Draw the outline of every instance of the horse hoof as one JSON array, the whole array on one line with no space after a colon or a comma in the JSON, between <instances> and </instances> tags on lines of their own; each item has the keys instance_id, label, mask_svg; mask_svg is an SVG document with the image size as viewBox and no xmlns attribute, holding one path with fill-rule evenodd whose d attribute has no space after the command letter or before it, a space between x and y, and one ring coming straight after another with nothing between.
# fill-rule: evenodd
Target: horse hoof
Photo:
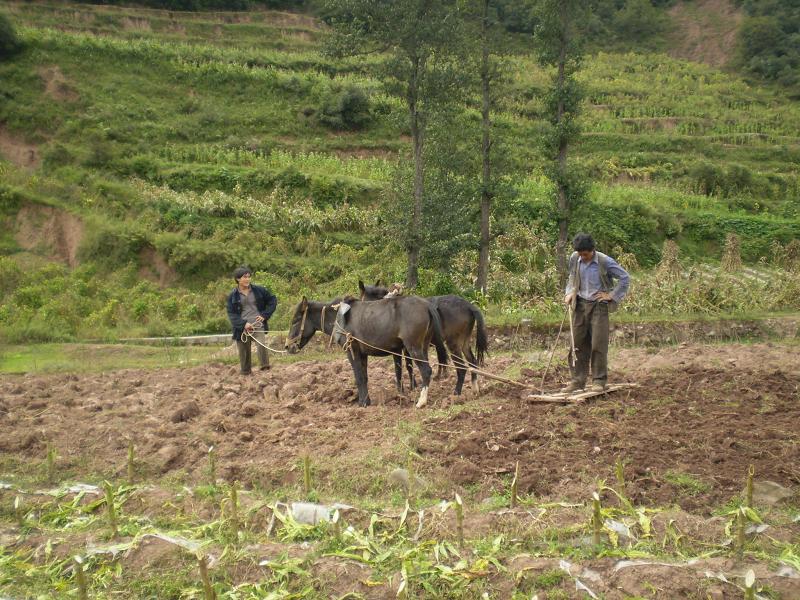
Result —
<instances>
[{"instance_id":1,"label":"horse hoof","mask_svg":"<svg viewBox=\"0 0 800 600\"><path fill-rule=\"evenodd\" d=\"M421 389L419 400L416 404L416 408L423 408L427 403L427 398L428 390L427 386Z\"/></svg>"}]
</instances>

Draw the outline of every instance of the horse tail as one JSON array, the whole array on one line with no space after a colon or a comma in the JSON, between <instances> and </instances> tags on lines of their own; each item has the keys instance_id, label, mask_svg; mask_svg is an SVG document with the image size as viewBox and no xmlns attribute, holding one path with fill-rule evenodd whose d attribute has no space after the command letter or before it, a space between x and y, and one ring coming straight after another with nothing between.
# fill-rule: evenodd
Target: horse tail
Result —
<instances>
[{"instance_id":1,"label":"horse tail","mask_svg":"<svg viewBox=\"0 0 800 600\"><path fill-rule=\"evenodd\" d=\"M428 310L433 329L433 337L432 341L436 349L438 362L444 366L448 363L449 358L443 337L441 321L438 311L434 305L429 304Z\"/></svg>"},{"instance_id":2,"label":"horse tail","mask_svg":"<svg viewBox=\"0 0 800 600\"><path fill-rule=\"evenodd\" d=\"M483 366L485 361L485 357L488 352L488 334L483 315L480 310L471 303L470 304L470 310L476 322L476 357L478 366Z\"/></svg>"}]
</instances>

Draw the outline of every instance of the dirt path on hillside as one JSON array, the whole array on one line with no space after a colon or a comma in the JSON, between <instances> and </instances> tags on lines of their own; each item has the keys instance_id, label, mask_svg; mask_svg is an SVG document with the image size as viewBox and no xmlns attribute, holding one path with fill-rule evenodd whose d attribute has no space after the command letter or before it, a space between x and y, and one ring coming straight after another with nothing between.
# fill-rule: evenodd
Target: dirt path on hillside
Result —
<instances>
[{"instance_id":1,"label":"dirt path on hillside","mask_svg":"<svg viewBox=\"0 0 800 600\"><path fill-rule=\"evenodd\" d=\"M409 446L422 457L420 470L441 495L468 485L490 492L504 485L517 460L523 471L521 490L546 498L576 500L587 497L596 478L613 479L613 464L618 457L625 461L632 498L646 505L679 503L684 509L706 513L731 499L740 490L747 466L754 463L758 477L798 490L800 483L800 375L792 346L764 344L748 346L685 346L650 352L639 349L617 351L613 364L615 380L636 380L641 388L574 406L530 404L525 389L486 381L482 398L451 399L452 379L432 386L430 409L416 410L411 399L395 392L390 361L376 360L370 364L370 387L374 405L366 410L357 408L350 369L345 360L277 364L273 370L242 379L233 366L217 364L180 370L125 370L97 375L30 375L0 377L0 450L23 463L40 463L49 444L58 450L61 469L123 475L129 439L134 441L146 476L183 471L187 480L200 481L204 476L209 445L217 447L221 476L250 485L278 486L296 482L298 458L309 451L319 465L321 479L351 476L367 485L385 480L391 468L403 464ZM490 372L520 372L522 380L538 386L541 370L526 365L525 355L490 359ZM695 490L682 487L678 476L685 473L698 482Z\"/></svg>"},{"instance_id":2,"label":"dirt path on hillside","mask_svg":"<svg viewBox=\"0 0 800 600\"><path fill-rule=\"evenodd\" d=\"M37 146L27 142L19 136L12 133L0 122L0 157L20 167L31 169L37 169L41 161Z\"/></svg>"},{"instance_id":3,"label":"dirt path on hillside","mask_svg":"<svg viewBox=\"0 0 800 600\"><path fill-rule=\"evenodd\" d=\"M675 30L672 36L673 43L669 53L675 57L719 67L723 66L729 62L733 55L739 25L743 16L731 0L699 0L691 2L683 1L673 6L669 11L675 26Z\"/></svg>"}]
</instances>

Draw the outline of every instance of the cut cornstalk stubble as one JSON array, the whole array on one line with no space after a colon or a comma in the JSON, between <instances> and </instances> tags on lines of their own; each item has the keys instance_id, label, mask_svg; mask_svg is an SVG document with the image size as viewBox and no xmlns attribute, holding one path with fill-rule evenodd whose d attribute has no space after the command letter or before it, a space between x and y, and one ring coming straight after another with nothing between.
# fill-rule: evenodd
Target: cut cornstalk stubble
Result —
<instances>
[{"instance_id":1,"label":"cut cornstalk stubble","mask_svg":"<svg viewBox=\"0 0 800 600\"><path fill-rule=\"evenodd\" d=\"M459 547L464 548L464 522L463 501L457 492L455 496L454 506L456 515L458 541Z\"/></svg>"},{"instance_id":2,"label":"cut cornstalk stubble","mask_svg":"<svg viewBox=\"0 0 800 600\"><path fill-rule=\"evenodd\" d=\"M754 507L753 506L753 481L755 469L754 470L754 465L751 464L748 469L745 492L745 505L750 508Z\"/></svg>"},{"instance_id":3,"label":"cut cornstalk stubble","mask_svg":"<svg viewBox=\"0 0 800 600\"><path fill-rule=\"evenodd\" d=\"M84 570L82 557L77 555L73 557L73 566L75 574L75 579L77 587L77 595L79 600L88 600L88 595L87 584Z\"/></svg>"},{"instance_id":4,"label":"cut cornstalk stubble","mask_svg":"<svg viewBox=\"0 0 800 600\"><path fill-rule=\"evenodd\" d=\"M595 546L599 546L601 543L601 538L603 523L601 508L600 497L597 492L593 492L592 496L593 510L592 520L593 536L593 542Z\"/></svg>"},{"instance_id":5,"label":"cut cornstalk stubble","mask_svg":"<svg viewBox=\"0 0 800 600\"><path fill-rule=\"evenodd\" d=\"M209 472L209 482L212 486L216 485L216 458L215 449L213 445L208 448Z\"/></svg>"},{"instance_id":6,"label":"cut cornstalk stubble","mask_svg":"<svg viewBox=\"0 0 800 600\"><path fill-rule=\"evenodd\" d=\"M517 461L515 467L514 477L512 481L511 487L510 504L511 508L515 508L518 503L518 492L519 470L519 461Z\"/></svg>"},{"instance_id":7,"label":"cut cornstalk stubble","mask_svg":"<svg viewBox=\"0 0 800 600\"><path fill-rule=\"evenodd\" d=\"M115 504L115 498L113 486L107 481L104 482L105 496L109 525L112 531L112 535L114 538L119 537L118 525Z\"/></svg>"},{"instance_id":8,"label":"cut cornstalk stubble","mask_svg":"<svg viewBox=\"0 0 800 600\"><path fill-rule=\"evenodd\" d=\"M47 479L51 483L55 481L55 464L57 456L56 451L54 447L48 444L47 449L46 457Z\"/></svg>"},{"instance_id":9,"label":"cut cornstalk stubble","mask_svg":"<svg viewBox=\"0 0 800 600\"><path fill-rule=\"evenodd\" d=\"M307 498L311 494L312 488L312 482L311 465L310 456L307 454L303 456L304 489L304 492Z\"/></svg>"},{"instance_id":10,"label":"cut cornstalk stubble","mask_svg":"<svg viewBox=\"0 0 800 600\"><path fill-rule=\"evenodd\" d=\"M216 594L212 586L208 572L208 563L207 558L204 554L198 553L197 557L200 574L204 592L204 600L216 600Z\"/></svg>"},{"instance_id":11,"label":"cut cornstalk stubble","mask_svg":"<svg viewBox=\"0 0 800 600\"><path fill-rule=\"evenodd\" d=\"M128 446L127 463L127 477L129 483L133 483L135 478L135 447L133 441L130 441Z\"/></svg>"}]
</instances>

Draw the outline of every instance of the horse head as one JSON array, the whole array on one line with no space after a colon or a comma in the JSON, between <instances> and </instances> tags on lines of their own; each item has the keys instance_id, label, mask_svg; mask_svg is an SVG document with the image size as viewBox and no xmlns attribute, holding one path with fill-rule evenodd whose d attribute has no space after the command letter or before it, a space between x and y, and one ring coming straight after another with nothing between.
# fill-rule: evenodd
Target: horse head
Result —
<instances>
[{"instance_id":1,"label":"horse head","mask_svg":"<svg viewBox=\"0 0 800 600\"><path fill-rule=\"evenodd\" d=\"M309 305L307 298L304 295L301 302L295 307L288 336L285 343L285 348L290 354L294 354L304 347L313 336L316 330L311 320L308 319Z\"/></svg>"},{"instance_id":2,"label":"horse head","mask_svg":"<svg viewBox=\"0 0 800 600\"><path fill-rule=\"evenodd\" d=\"M390 290L387 288L380 285L380 280L376 281L375 285L365 285L363 281L359 280L360 299L366 301L378 300L384 298Z\"/></svg>"}]
</instances>

